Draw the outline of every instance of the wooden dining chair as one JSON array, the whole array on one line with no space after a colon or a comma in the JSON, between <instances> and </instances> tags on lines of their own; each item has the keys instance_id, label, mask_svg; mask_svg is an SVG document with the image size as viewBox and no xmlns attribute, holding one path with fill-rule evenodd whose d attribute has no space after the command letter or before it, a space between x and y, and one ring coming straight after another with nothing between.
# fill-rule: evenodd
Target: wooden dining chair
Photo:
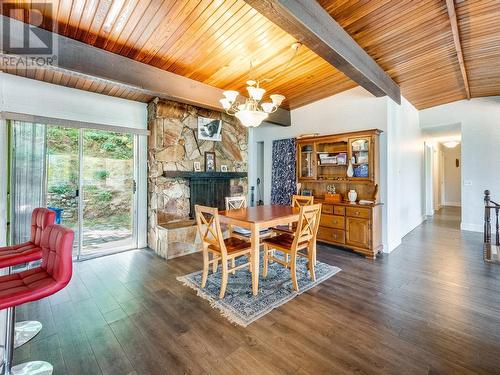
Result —
<instances>
[{"instance_id":1,"label":"wooden dining chair","mask_svg":"<svg viewBox=\"0 0 500 375\"><path fill-rule=\"evenodd\" d=\"M225 206L226 210L231 210L245 208L247 207L247 200L245 196L235 196L233 197L225 197Z\"/></svg>"},{"instance_id":2,"label":"wooden dining chair","mask_svg":"<svg viewBox=\"0 0 500 375\"><path fill-rule=\"evenodd\" d=\"M218 208L195 205L195 212L196 220L203 247L203 271L201 288L205 288L207 280L210 265L212 265L214 274L217 271L219 259L222 265L222 280L219 298L224 298L226 288L228 280L229 272L235 273L235 271L242 268L249 267L250 273L252 269L251 246L249 242L233 237L223 238L218 212ZM247 256L249 261L236 267L234 260L242 256ZM232 263L231 268L228 268L228 260Z\"/></svg>"},{"instance_id":3,"label":"wooden dining chair","mask_svg":"<svg viewBox=\"0 0 500 375\"><path fill-rule=\"evenodd\" d=\"M299 207L306 206L314 204L314 196L292 195L292 207Z\"/></svg>"},{"instance_id":4,"label":"wooden dining chair","mask_svg":"<svg viewBox=\"0 0 500 375\"><path fill-rule=\"evenodd\" d=\"M247 208L247 201L245 196L237 196L233 197L225 197L226 207L226 211L238 209ZM251 233L248 229L235 226L229 226L230 235L241 239L250 241L251 237ZM266 238L273 235L272 231L266 228L260 231L260 239Z\"/></svg>"},{"instance_id":5,"label":"wooden dining chair","mask_svg":"<svg viewBox=\"0 0 500 375\"><path fill-rule=\"evenodd\" d=\"M299 208L303 206L306 206L314 204L314 196L292 195L292 201L291 206ZM275 227L271 228L275 234L283 234L281 233L294 234L296 227L296 223L291 223L287 225L279 225ZM288 263L288 255L285 255L286 260Z\"/></svg>"},{"instance_id":6,"label":"wooden dining chair","mask_svg":"<svg viewBox=\"0 0 500 375\"><path fill-rule=\"evenodd\" d=\"M268 265L270 260L290 269L294 290L299 291L296 273L296 261L298 256L306 257L308 260L307 265L312 280L315 281L316 238L319 226L321 210L321 204L315 204L300 207L300 214L297 226L293 234L285 233L264 240L264 262L263 277L266 277L268 272ZM277 258L275 252L279 252L283 254L283 258ZM302 250L307 250L305 254Z\"/></svg>"},{"instance_id":7,"label":"wooden dining chair","mask_svg":"<svg viewBox=\"0 0 500 375\"><path fill-rule=\"evenodd\" d=\"M300 207L314 204L314 198L313 196L309 196L293 195L292 197L292 201L291 206L300 208ZM294 233L296 224L290 224L288 225L279 225L271 229L278 234L282 233L286 233L290 234Z\"/></svg>"},{"instance_id":8,"label":"wooden dining chair","mask_svg":"<svg viewBox=\"0 0 500 375\"><path fill-rule=\"evenodd\" d=\"M233 197L225 197L225 207L227 211L232 210L238 209L247 208L247 201L245 196L237 196ZM247 241L251 241L251 234L250 230L236 226L228 225L229 235L236 238ZM260 238L262 239L270 237L275 234L269 229L262 229L260 232ZM234 257L231 261L233 269L235 265L235 261ZM235 273L233 270L233 274Z\"/></svg>"}]
</instances>

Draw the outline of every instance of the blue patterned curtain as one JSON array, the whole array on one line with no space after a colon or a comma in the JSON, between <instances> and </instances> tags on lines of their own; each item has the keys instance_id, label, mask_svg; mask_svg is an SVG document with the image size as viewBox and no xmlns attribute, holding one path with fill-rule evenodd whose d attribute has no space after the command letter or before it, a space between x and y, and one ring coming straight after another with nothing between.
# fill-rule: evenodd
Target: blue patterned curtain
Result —
<instances>
[{"instance_id":1,"label":"blue patterned curtain","mask_svg":"<svg viewBox=\"0 0 500 375\"><path fill-rule=\"evenodd\" d=\"M291 205L291 196L296 193L296 142L295 138L288 139L278 140L273 141L272 156L272 179L271 204L284 205Z\"/></svg>"}]
</instances>

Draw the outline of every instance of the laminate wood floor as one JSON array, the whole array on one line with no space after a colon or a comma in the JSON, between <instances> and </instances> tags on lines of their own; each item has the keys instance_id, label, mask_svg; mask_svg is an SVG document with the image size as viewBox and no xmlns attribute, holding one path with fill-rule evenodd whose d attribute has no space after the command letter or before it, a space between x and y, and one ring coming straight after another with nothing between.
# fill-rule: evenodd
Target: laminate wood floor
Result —
<instances>
[{"instance_id":1,"label":"laminate wood floor","mask_svg":"<svg viewBox=\"0 0 500 375\"><path fill-rule=\"evenodd\" d=\"M344 373L379 374L500 374L500 266L482 263L482 234L458 231L459 209L445 208L436 216L407 235L399 249L372 262L353 253L319 245L318 260L340 266L343 271L245 328L232 325L192 290L176 281L176 277L201 268L201 257L198 253L166 262L147 250L132 251L75 264L75 273L71 284L56 296L18 308L18 320L37 319L44 323L43 331L31 342L15 352L15 362L38 359L50 361L55 367L55 374L138 374L340 374Z\"/></svg>"}]
</instances>

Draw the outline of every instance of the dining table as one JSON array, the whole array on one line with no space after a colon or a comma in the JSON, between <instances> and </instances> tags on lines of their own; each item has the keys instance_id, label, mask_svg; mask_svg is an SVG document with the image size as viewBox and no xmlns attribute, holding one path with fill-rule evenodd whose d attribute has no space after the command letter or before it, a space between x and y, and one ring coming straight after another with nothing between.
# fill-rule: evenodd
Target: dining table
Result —
<instances>
[{"instance_id":1,"label":"dining table","mask_svg":"<svg viewBox=\"0 0 500 375\"><path fill-rule=\"evenodd\" d=\"M225 224L238 226L250 230L252 267L252 291L254 296L258 295L259 273L260 249L260 231L272 227L279 225L285 225L299 221L300 208L282 205L264 205L239 209L219 211L219 216L220 222Z\"/></svg>"}]
</instances>

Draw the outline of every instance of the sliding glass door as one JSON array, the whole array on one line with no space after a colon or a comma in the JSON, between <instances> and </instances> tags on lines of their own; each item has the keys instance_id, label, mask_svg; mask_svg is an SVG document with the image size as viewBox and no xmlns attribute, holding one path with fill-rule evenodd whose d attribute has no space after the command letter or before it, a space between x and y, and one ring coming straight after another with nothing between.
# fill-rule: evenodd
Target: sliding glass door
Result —
<instances>
[{"instance_id":1,"label":"sliding glass door","mask_svg":"<svg viewBox=\"0 0 500 375\"><path fill-rule=\"evenodd\" d=\"M117 133L99 130L83 129L82 162L81 172L82 176L82 237L81 256L90 256L100 253L106 249L120 250L134 247L134 228L135 208L134 199L135 193L134 170L134 138L132 134Z\"/></svg>"},{"instance_id":2,"label":"sliding glass door","mask_svg":"<svg viewBox=\"0 0 500 375\"><path fill-rule=\"evenodd\" d=\"M61 224L74 230L75 231L74 252L74 256L77 257L79 252L79 239L80 235L79 226L79 182L80 176L79 171L80 167L79 148L79 136L80 130L75 128L67 128L56 126L47 126L47 138L46 145L47 153L46 164L47 175L46 182L46 206L59 211Z\"/></svg>"},{"instance_id":3,"label":"sliding glass door","mask_svg":"<svg viewBox=\"0 0 500 375\"><path fill-rule=\"evenodd\" d=\"M136 214L135 181L136 166L135 149L136 138L133 134L112 132L94 129L81 129L57 126L11 122L14 136L11 188L13 192L13 239L18 243L21 237L25 238L32 208L45 204L60 213L60 223L75 230L74 257L80 259L136 248Z\"/></svg>"}]
</instances>

